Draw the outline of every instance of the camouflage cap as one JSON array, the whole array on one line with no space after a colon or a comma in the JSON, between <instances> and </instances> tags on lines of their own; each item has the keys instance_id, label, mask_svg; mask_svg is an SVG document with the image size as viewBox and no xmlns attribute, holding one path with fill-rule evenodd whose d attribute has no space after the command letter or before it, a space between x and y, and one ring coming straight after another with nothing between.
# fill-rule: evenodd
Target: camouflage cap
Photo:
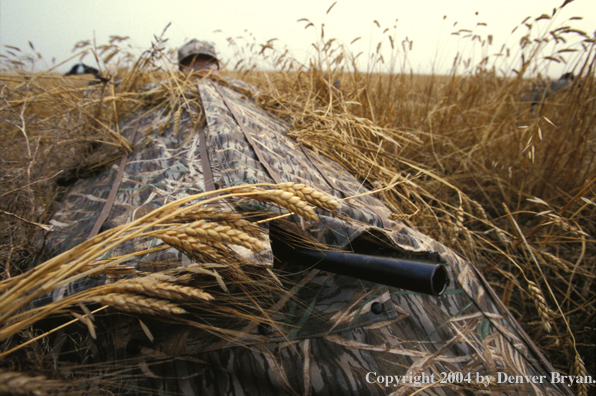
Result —
<instances>
[{"instance_id":1,"label":"camouflage cap","mask_svg":"<svg viewBox=\"0 0 596 396\"><path fill-rule=\"evenodd\" d=\"M188 57L195 55L204 55L211 56L218 61L215 49L213 45L209 43L195 39L193 39L187 43L178 50L178 61L179 63Z\"/></svg>"}]
</instances>

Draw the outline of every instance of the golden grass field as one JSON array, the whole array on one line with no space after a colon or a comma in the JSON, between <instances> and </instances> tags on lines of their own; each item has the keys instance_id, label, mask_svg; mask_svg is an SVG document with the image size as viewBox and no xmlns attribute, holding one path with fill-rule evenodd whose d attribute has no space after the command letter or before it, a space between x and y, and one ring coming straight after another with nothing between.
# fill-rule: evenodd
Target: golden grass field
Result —
<instances>
[{"instance_id":1,"label":"golden grass field","mask_svg":"<svg viewBox=\"0 0 596 396\"><path fill-rule=\"evenodd\" d=\"M583 372L596 376L596 280L596 120L595 41L585 36L570 67L580 84L533 105L520 99L532 86L537 63L552 55L533 51L516 75L504 76L486 63L446 75L422 75L358 70L345 49L321 37L318 58L304 66L282 53L252 56L268 56L279 67L272 71L258 71L248 67L228 68L224 73L252 83L263 91L254 100L293 125L292 137L323 152L374 188L392 186L380 194L397 217L461 253L479 268L500 297L558 371L578 375ZM149 104L147 96L139 93L139 87L163 78L180 78L165 52L157 46L135 62L108 69L123 81L116 87L112 84L94 86L95 93L88 98L84 78L66 78L55 73L26 73L16 65L0 75L0 123L3 141L0 157L0 261L5 282L25 272L38 254L40 236L45 232L56 203L67 190L55 182L66 175L82 177L117 160L128 149L118 133L118 123L135 109ZM18 358L5 357L1 367L18 372ZM118 56L108 59L114 66Z\"/></svg>"}]
</instances>

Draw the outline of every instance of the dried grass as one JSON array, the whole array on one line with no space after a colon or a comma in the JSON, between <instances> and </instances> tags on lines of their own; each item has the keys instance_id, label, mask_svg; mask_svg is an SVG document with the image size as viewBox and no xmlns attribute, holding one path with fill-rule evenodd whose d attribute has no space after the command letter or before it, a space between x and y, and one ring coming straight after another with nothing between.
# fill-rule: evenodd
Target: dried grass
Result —
<instances>
[{"instance_id":1,"label":"dried grass","mask_svg":"<svg viewBox=\"0 0 596 396\"><path fill-rule=\"evenodd\" d=\"M96 338L94 313L87 308L86 304L99 304L134 315L147 315L192 325L224 339L233 339L236 335L234 331L218 325L218 320L235 321L236 325L248 323L276 325L267 315L266 309L286 293L278 277L264 264L249 263L231 249L229 245L240 245L257 253L265 249L259 239L233 227L192 217L192 213L202 218L220 203L230 206L231 199L247 197L265 202L275 200L290 208L305 208L306 202L292 193L283 191L270 184L257 184L217 190L218 195L204 193L184 198L159 208L132 222L106 231L26 272L0 282L0 338L8 347L0 354L0 358L14 358L23 347L36 345L58 329L78 321L86 326L91 337ZM154 273L144 273L125 266L126 261L155 250L167 248L176 247L201 263L174 270L168 269ZM31 308L30 304L42 296L82 278L104 275L119 277L128 273L137 277L121 280L113 279L106 284L72 294L37 308ZM74 316L75 320L14 346L10 340L26 331L30 326L50 317L67 313ZM168 244L125 256L105 258L106 254L127 241L152 238L156 236ZM239 219L236 213L219 213L213 216L216 221L229 222L251 230L253 234L262 229L246 219ZM329 206L330 199L326 195L302 186L308 195L316 197L322 206ZM19 391L17 386L27 381L7 378L7 385ZM78 305L83 312L79 313L73 309ZM237 289L234 294L229 294L232 288ZM34 379L27 384L31 388Z\"/></svg>"},{"instance_id":2,"label":"dried grass","mask_svg":"<svg viewBox=\"0 0 596 396\"><path fill-rule=\"evenodd\" d=\"M0 371L0 393L4 394L21 395L32 395L39 396L46 395L48 391L58 388L65 385L58 382L49 380L42 376L31 377L15 372L8 372Z\"/></svg>"},{"instance_id":3,"label":"dried grass","mask_svg":"<svg viewBox=\"0 0 596 396\"><path fill-rule=\"evenodd\" d=\"M340 51L349 61L351 54L321 34L319 58L308 67L269 75L260 83L269 94L259 96L261 104L293 124L292 136L299 142L335 160L373 187L392 186L381 194L394 213L393 217L407 220L418 229L461 252L479 267L520 322L559 370L569 373L577 356L592 356L596 353L594 335L596 256L595 236L596 126L594 119L596 94L594 40L570 28L565 34L570 43L574 35L583 40L571 65L582 85L533 106L519 100L531 82L523 75L538 72L543 58L536 54L531 58L526 57L516 77L500 76L498 67L484 63L444 76L417 76L405 73L385 74L372 71L362 72L350 61L331 67ZM537 48L524 41L523 53ZM558 40L557 54L564 54L563 41ZM586 372L596 372L593 362Z\"/></svg>"},{"instance_id":4,"label":"dried grass","mask_svg":"<svg viewBox=\"0 0 596 396\"><path fill-rule=\"evenodd\" d=\"M245 59L227 72L261 88L254 100L288 122L295 140L336 161L379 194L393 212L392 217L401 219L465 255L483 272L510 310L558 370L567 373L596 373L595 356L596 268L596 187L596 93L594 40L579 31L552 29L540 37L529 25L519 48L502 50L513 56L471 64L461 57L455 60L453 74L420 76L406 69L408 42L402 43L402 51L393 50L391 62L378 53L367 71L360 70L350 50L321 34L311 63L304 66L267 42L267 51L251 54L249 45L237 49ZM251 269L244 275L224 262L230 250L222 249L223 241L259 250L260 228L231 212L222 213L204 205L169 205L119 230L112 230L24 275L39 246L34 243L46 227L55 201L65 192L54 180L82 176L105 168L131 147L118 134L118 123L142 104L170 109L169 123L179 130L182 111L189 111L194 124L204 123L204 115L191 106L183 95L192 80L175 72L159 42L136 62L124 53L114 70L121 79L120 85L87 87L51 73L27 74L19 66L2 76L0 112L5 144L2 149L0 207L3 226L0 243L0 256L4 272L0 337L5 340L50 311L28 313L34 317L13 315L36 297L72 279L100 272L117 274L114 264L93 261L123 239L154 235L200 260L220 264L193 268L191 272L162 274L174 288L196 286L196 277L201 277L201 286L192 289L209 306L208 284L224 291L230 283L262 284L272 277ZM289 184L277 186L256 186L228 193L273 202L308 219L317 219L311 204L331 210L339 204L304 186ZM582 85L551 97L535 106L520 101L547 62L565 60L568 53L574 54L568 65ZM175 290L169 296L152 294L144 283L120 290L106 288L103 293L124 293L126 299L185 302ZM513 76L501 73L512 58L523 60ZM274 72L259 72L253 67L259 59L274 65ZM140 94L138 87L166 78L167 82ZM557 41L553 53L542 53L541 42ZM565 43L575 37L583 41L571 53ZM115 63L114 42L102 49ZM231 308L227 308L246 320L251 313ZM476 41L489 48L484 37L459 38ZM531 24L535 27L551 18L542 16ZM169 226L167 231L151 229L160 224ZM577 388L579 394L587 394L587 388ZM128 301L112 294L111 300Z\"/></svg>"}]
</instances>

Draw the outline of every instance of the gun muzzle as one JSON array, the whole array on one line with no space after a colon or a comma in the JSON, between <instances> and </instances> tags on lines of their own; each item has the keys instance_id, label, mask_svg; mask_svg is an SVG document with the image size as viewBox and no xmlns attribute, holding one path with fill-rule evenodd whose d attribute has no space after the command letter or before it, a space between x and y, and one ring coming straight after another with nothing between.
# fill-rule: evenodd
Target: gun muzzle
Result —
<instances>
[{"instance_id":1,"label":"gun muzzle","mask_svg":"<svg viewBox=\"0 0 596 396\"><path fill-rule=\"evenodd\" d=\"M299 248L294 249L288 248L280 252L279 258L287 262L304 266L314 266L315 268L365 280L385 285L415 292L439 296L444 292L449 282L446 269L440 264L433 264L387 257L359 254L347 252L338 252L311 250Z\"/></svg>"}]
</instances>

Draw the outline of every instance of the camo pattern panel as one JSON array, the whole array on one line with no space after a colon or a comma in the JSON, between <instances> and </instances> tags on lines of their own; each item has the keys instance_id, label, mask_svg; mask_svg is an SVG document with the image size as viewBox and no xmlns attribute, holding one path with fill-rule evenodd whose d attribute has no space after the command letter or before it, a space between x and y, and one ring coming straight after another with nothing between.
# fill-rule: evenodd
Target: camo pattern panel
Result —
<instances>
[{"instance_id":1,"label":"camo pattern panel","mask_svg":"<svg viewBox=\"0 0 596 396\"><path fill-rule=\"evenodd\" d=\"M257 156L244 135L238 121L242 124L255 141L258 149L283 182L291 181L304 184L340 198L355 196L366 192L361 183L338 164L313 152L307 148L311 157L323 166L329 178L336 184L342 193L331 187L313 164L287 135L289 127L266 113L252 102L227 87L219 87L219 92L211 81L203 80L199 86L209 128L208 140L213 148L212 158L217 158L212 166L219 168L226 186L247 183L275 183L263 165L259 163ZM335 234L357 235L363 230L371 227L383 227L383 216L388 224L389 211L374 195L367 195L345 201L341 213L341 217L360 222L361 227L351 230L350 222L342 222L342 227L346 230L332 230L318 238L320 242L334 245L345 246L350 239L338 238ZM240 119L236 120L221 96L221 92ZM319 213L331 217L331 214L319 211Z\"/></svg>"},{"instance_id":2,"label":"camo pattern panel","mask_svg":"<svg viewBox=\"0 0 596 396\"><path fill-rule=\"evenodd\" d=\"M518 335L515 324L496 312L482 312L458 282L442 297L436 298L362 282L338 275L330 275L315 271L303 275L307 281L296 292L296 299L290 300L280 310L276 318L280 324L279 328L263 330L255 325L246 327L244 339L216 341L208 335L186 326L147 322L156 339L153 343L147 341L137 322L131 320L116 352L142 370L129 385L133 389L160 389L162 394L169 392L191 395L211 394L230 395L335 395L339 394L378 395L407 395L429 384L428 377L437 383L423 391L423 395L456 395L467 394L504 395L559 395L568 394L547 381L539 386L528 383L511 384L497 383L498 374L551 377ZM386 387L375 380L380 376L406 376L427 378L427 383L423 384L408 380L398 386ZM470 381L446 380L440 383L448 373L473 373ZM138 339L143 345L138 354L127 354L126 346ZM494 376L491 384L475 383L476 373L481 376ZM374 309L374 304L380 304L382 310ZM463 261L455 266L469 265Z\"/></svg>"},{"instance_id":3,"label":"camo pattern panel","mask_svg":"<svg viewBox=\"0 0 596 396\"><path fill-rule=\"evenodd\" d=\"M425 373L437 377L443 372L477 373L481 375L549 375L552 369L472 265L444 246L399 222L391 222L391 230L382 230L378 214L390 212L373 194L352 200L338 216L322 212L322 224L305 224L315 239L338 246L355 245L363 238L372 245L391 246L406 251L438 252L446 261L451 284L443 297L431 297L318 271L304 272L295 279L294 298L279 302L273 316L280 326L263 332L256 323L237 329L238 324L229 325L241 334L231 339L219 339L195 328L144 319L156 340L149 343L136 318L120 316L117 323L106 324L93 347L104 362L125 358L135 374L122 379L130 394L143 394L148 387L159 394L181 393L187 395L213 394L232 395L266 394L285 395L389 394L406 395L421 387L410 383L390 388L366 381L367 372L376 372L375 376ZM204 190L197 139L189 115L181 118L181 135L174 135L170 129L160 135L158 126L165 124L165 113L155 113L138 121L141 139L128 163L112 215L104 227L112 227L129 221L144 210ZM215 177L221 187L249 181L271 181L211 82L204 80L199 87L207 119L210 158ZM286 135L284 125L229 88L221 87L222 91L241 114L263 153L284 180L301 181L339 197ZM75 185L53 220L58 229L47 239L56 252L66 250L67 245L86 238L110 189L115 173L113 169ZM544 382L539 388L529 384L483 386L463 383L438 383L422 392L426 395L499 394L565 395L571 393L566 388ZM364 191L360 183L332 161L315 155L348 196ZM189 261L172 248L157 258L145 257L143 263L166 263L178 267ZM122 247L118 254L139 248L133 244ZM121 129L128 133L132 132L134 121ZM138 351L130 343L141 345Z\"/></svg>"},{"instance_id":4,"label":"camo pattern panel","mask_svg":"<svg viewBox=\"0 0 596 396\"><path fill-rule=\"evenodd\" d=\"M145 214L154 209L174 200L204 191L204 184L198 149L198 135L187 113L181 117L180 129L186 131L177 135L171 133L161 134L159 129L169 121L164 110L136 118L121 127L122 134L130 140L136 135L137 144L133 153L129 155L124 174L109 217L101 231L126 223ZM79 180L71 189L62 202L60 207L51 220L54 230L48 235L47 248L50 257L59 254L77 245L86 240L97 219L114 183L119 162L110 169L90 178Z\"/></svg>"}]
</instances>

